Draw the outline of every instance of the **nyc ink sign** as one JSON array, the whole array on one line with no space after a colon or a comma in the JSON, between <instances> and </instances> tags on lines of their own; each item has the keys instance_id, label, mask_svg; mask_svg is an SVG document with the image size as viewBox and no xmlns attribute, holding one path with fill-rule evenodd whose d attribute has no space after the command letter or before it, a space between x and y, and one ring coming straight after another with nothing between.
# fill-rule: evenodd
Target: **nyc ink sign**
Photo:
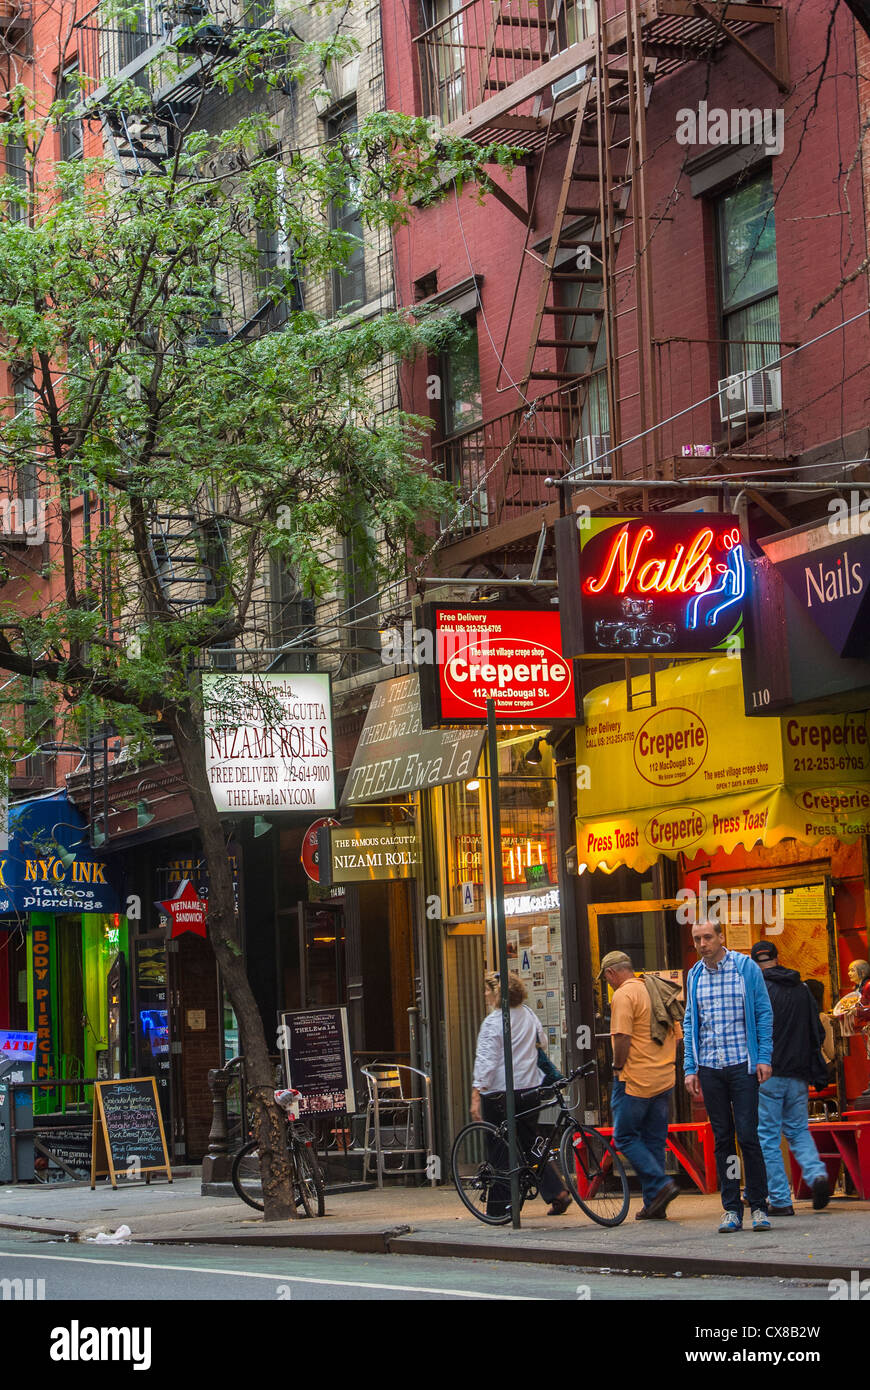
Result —
<instances>
[{"instance_id":1,"label":"nyc ink sign","mask_svg":"<svg viewBox=\"0 0 870 1390\"><path fill-rule=\"evenodd\" d=\"M743 645L743 611L747 569L739 528L733 515L706 512L591 517L579 529L572 517L561 518L556 527L560 607L565 656L610 657L617 655L689 656L718 651L739 651Z\"/></svg>"}]
</instances>

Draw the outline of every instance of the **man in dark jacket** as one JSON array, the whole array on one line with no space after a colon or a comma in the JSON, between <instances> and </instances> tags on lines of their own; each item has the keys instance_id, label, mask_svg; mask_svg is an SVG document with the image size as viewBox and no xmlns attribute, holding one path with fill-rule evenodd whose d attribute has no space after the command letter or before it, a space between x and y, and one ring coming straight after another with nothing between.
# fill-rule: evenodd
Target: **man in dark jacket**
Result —
<instances>
[{"instance_id":1,"label":"man in dark jacket","mask_svg":"<svg viewBox=\"0 0 870 1390\"><path fill-rule=\"evenodd\" d=\"M797 972L779 964L777 948L769 939L753 944L750 954L763 971L774 1015L772 1074L760 1087L758 1133L768 1178L769 1210L772 1215L794 1215L794 1210L782 1155L781 1141L783 1134L801 1170L804 1182L812 1189L813 1208L819 1210L827 1205L830 1195L827 1173L813 1140L808 1123L808 1085L818 1077L820 1066L820 1046L824 1036L815 1001Z\"/></svg>"}]
</instances>

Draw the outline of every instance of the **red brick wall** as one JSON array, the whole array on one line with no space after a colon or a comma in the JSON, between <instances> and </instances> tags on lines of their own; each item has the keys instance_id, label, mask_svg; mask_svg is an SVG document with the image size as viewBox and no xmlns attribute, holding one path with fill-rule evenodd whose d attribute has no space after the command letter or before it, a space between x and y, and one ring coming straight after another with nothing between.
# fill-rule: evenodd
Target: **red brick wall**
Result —
<instances>
[{"instance_id":1,"label":"red brick wall","mask_svg":"<svg viewBox=\"0 0 870 1390\"><path fill-rule=\"evenodd\" d=\"M845 6L835 18L824 82L818 69L825 54L828 8L789 1L789 48L793 88L787 96L733 45L711 66L690 63L655 85L648 111L647 197L653 230L654 337L718 338L711 210L707 198L693 198L683 164L704 149L676 143L677 111L706 99L710 107L785 108L785 148L773 165L782 341L805 342L867 307L866 279L862 277L811 318L812 311L862 259L866 251L863 174L860 155L854 24ZM487 419L508 411L517 399L511 391L496 392L496 378L522 247L525 225L492 198L481 208L471 188L456 199L452 192L440 205L420 211L395 235L399 300L412 303L414 281L436 270L440 290L469 277L472 269L484 277L482 299L487 322L478 321L482 391ZM800 453L867 426L867 362L870 357L870 336L866 318L783 364L783 395L787 416L786 453ZM381 0L388 106L413 110L415 56L407 17L416 11L401 0ZM659 420L714 390L719 371L711 353L685 349L665 373ZM525 274L504 359L510 374L522 372L537 287L537 274ZM541 186L534 240L545 237L551 224L567 149L564 141L552 149ZM663 453L678 452L682 443L705 442L721 433L715 402L663 437ZM426 398L426 363L405 370L404 385L416 410L432 413ZM773 36L753 30L747 40L766 61L773 63ZM525 174L519 169L511 181L498 177L516 200L525 202ZM636 427L636 403L623 407L623 437ZM629 317L622 322L627 341L634 328ZM531 396L557 384L532 384ZM630 366L622 389L631 391ZM596 151L586 151L590 170Z\"/></svg>"},{"instance_id":2,"label":"red brick wall","mask_svg":"<svg viewBox=\"0 0 870 1390\"><path fill-rule=\"evenodd\" d=\"M220 1066L220 1015L215 962L210 947L205 940L185 932L178 940L178 975L181 1004L180 1010L181 1062L187 1160L200 1161L207 1149L207 1140L212 1120L212 1103L207 1078L208 1070ZM188 1022L190 1011L205 1010L206 1026L204 1032L190 1029Z\"/></svg>"}]
</instances>

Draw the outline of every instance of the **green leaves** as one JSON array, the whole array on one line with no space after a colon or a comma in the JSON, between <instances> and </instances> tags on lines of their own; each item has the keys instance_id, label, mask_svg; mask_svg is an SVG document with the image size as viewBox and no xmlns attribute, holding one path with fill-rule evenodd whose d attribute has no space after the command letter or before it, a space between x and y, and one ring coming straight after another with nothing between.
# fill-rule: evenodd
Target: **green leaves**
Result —
<instances>
[{"instance_id":1,"label":"green leaves","mask_svg":"<svg viewBox=\"0 0 870 1390\"><path fill-rule=\"evenodd\" d=\"M276 123L264 101L230 128L175 130L173 157L122 187L103 160L78 160L41 171L29 222L0 221L0 331L6 356L31 375L36 393L33 409L0 417L0 465L36 466L49 515L48 600L39 581L0 575L0 666L38 676L76 707L64 717L97 724L108 718L145 746L155 711L190 707L197 669L211 665L213 648L242 647L255 664L275 642L265 577L271 557L291 568L305 596L333 594L340 588L337 542L373 580L401 575L410 554L426 549L435 520L449 508L453 490L431 473L425 457L428 421L407 415L384 399L379 376L397 363L440 353L461 330L457 320L420 311L390 313L358 321L320 317L286 302L280 331L262 332L263 313L301 283L344 270L357 239L332 226L331 208L357 206L367 236L389 231L407 217L412 205L474 180L485 190L491 160L510 169L515 152L446 139L426 120L388 112L367 117L357 129L311 150L280 148ZM240 83L261 94L272 81L299 81L352 51L342 39L312 46L277 28L229 40L211 53L211 81L220 93ZM145 89L117 82L106 97L107 113L131 113L159 135L159 117ZM59 105L42 125L21 97L0 135L21 132L34 149L64 112ZM263 275L263 238L278 247L278 263Z\"/></svg>"}]
</instances>

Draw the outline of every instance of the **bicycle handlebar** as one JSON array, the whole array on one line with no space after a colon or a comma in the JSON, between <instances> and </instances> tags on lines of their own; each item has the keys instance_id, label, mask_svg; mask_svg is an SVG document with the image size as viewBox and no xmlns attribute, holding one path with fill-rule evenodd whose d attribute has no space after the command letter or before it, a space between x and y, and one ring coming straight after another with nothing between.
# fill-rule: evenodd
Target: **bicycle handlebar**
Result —
<instances>
[{"instance_id":1,"label":"bicycle handlebar","mask_svg":"<svg viewBox=\"0 0 870 1390\"><path fill-rule=\"evenodd\" d=\"M575 1069L573 1072L559 1080L547 1083L552 1089L561 1091L571 1084L580 1077L588 1074L595 1070L596 1062L588 1062Z\"/></svg>"}]
</instances>

